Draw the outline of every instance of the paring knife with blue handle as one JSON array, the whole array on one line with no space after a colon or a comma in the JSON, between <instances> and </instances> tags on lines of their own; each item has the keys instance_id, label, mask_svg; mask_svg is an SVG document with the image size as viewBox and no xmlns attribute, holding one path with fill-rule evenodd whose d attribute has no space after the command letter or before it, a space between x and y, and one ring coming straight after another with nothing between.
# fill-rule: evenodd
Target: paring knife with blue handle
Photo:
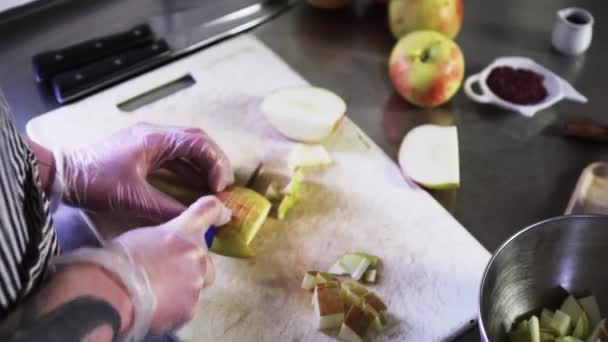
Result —
<instances>
[{"instance_id":1,"label":"paring knife with blue handle","mask_svg":"<svg viewBox=\"0 0 608 342\"><path fill-rule=\"evenodd\" d=\"M38 79L42 81L51 81L57 101L63 104L80 98L137 75L189 53L193 52L257 26L271 19L294 5L299 0L267 0L243 7L243 0L222 0L222 8L232 9L228 14L209 19L208 8L202 7L152 18L146 25L141 25L125 32L92 40L63 49L46 52L38 55L33 59L34 67ZM163 48L155 50L154 46Z\"/></svg>"}]
</instances>

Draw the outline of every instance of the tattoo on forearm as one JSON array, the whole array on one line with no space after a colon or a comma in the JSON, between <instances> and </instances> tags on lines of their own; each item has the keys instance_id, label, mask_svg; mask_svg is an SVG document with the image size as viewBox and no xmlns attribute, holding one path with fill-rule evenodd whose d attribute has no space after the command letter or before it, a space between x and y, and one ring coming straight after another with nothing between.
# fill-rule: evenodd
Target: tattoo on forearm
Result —
<instances>
[{"instance_id":1,"label":"tattoo on forearm","mask_svg":"<svg viewBox=\"0 0 608 342\"><path fill-rule=\"evenodd\" d=\"M8 336L0 336L0 341L15 342L35 341L58 342L80 342L97 328L107 325L111 327L113 332L113 341L116 339L120 330L120 315L110 304L102 300L92 297L87 297L78 298L63 304L50 312L41 315L36 313L35 308L29 307L26 313L16 329Z\"/></svg>"}]
</instances>

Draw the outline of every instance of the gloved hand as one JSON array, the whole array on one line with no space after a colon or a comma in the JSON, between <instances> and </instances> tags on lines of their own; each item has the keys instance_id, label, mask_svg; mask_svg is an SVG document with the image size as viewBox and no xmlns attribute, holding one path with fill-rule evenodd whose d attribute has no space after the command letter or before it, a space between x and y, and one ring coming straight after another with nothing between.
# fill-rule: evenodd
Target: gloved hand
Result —
<instances>
[{"instance_id":1,"label":"gloved hand","mask_svg":"<svg viewBox=\"0 0 608 342\"><path fill-rule=\"evenodd\" d=\"M200 199L175 219L154 228L142 228L130 231L119 236L108 245L109 250L125 255L146 274L156 299L156 307L150 326L150 332L154 334L165 333L191 320L202 288L211 284L214 279L214 267L205 247L204 234L210 225L224 225L230 220L231 212L216 197L208 196Z\"/></svg>"},{"instance_id":2,"label":"gloved hand","mask_svg":"<svg viewBox=\"0 0 608 342\"><path fill-rule=\"evenodd\" d=\"M206 188L214 192L220 191L233 182L234 177L229 160L225 154L201 129L193 128L167 127L141 123L118 132L102 143L94 146L64 153L55 157L59 162L56 169L64 184L63 199L69 204L95 211L116 211L129 215L164 220L172 219L181 213L185 208L181 203L152 187L145 178L153 171L160 168L168 169L195 188Z\"/></svg>"}]
</instances>

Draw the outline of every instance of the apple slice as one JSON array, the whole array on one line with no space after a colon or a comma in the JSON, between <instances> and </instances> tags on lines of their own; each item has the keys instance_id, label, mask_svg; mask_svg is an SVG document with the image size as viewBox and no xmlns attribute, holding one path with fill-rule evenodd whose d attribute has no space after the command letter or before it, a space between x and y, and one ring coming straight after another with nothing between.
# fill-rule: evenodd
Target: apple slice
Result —
<instances>
[{"instance_id":1,"label":"apple slice","mask_svg":"<svg viewBox=\"0 0 608 342\"><path fill-rule=\"evenodd\" d=\"M425 187L432 189L442 189L457 188L460 182L459 167L458 141L457 128L453 126L423 125L411 130L405 137L401 145L399 153L399 163L404 173L416 182Z\"/></svg>"},{"instance_id":2,"label":"apple slice","mask_svg":"<svg viewBox=\"0 0 608 342\"><path fill-rule=\"evenodd\" d=\"M336 129L344 116L346 111L346 103L336 94L328 90L310 86L301 86L281 89L265 97L261 104L261 111L270 124L287 137L297 141L316 143L323 141Z\"/></svg>"},{"instance_id":3,"label":"apple slice","mask_svg":"<svg viewBox=\"0 0 608 342\"><path fill-rule=\"evenodd\" d=\"M358 305L353 305L348 312L341 327L339 334L339 339L348 342L362 342L374 318L373 315L366 311Z\"/></svg>"},{"instance_id":4,"label":"apple slice","mask_svg":"<svg viewBox=\"0 0 608 342\"><path fill-rule=\"evenodd\" d=\"M339 287L335 286L327 286L317 285L315 288L315 292L313 296L313 300L315 311L315 316L318 322L318 327L320 330L335 329L339 328L342 324L344 320L344 304L340 295Z\"/></svg>"},{"instance_id":5,"label":"apple slice","mask_svg":"<svg viewBox=\"0 0 608 342\"><path fill-rule=\"evenodd\" d=\"M295 169L302 167L319 167L331 165L332 161L328 151L321 145L297 144L288 156L287 162L290 168Z\"/></svg>"}]
</instances>

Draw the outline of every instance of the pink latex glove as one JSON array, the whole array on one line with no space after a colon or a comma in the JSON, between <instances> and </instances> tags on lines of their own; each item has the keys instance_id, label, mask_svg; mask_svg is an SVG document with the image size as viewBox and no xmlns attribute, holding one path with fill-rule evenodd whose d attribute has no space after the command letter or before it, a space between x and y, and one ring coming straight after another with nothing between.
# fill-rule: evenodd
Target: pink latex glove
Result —
<instances>
[{"instance_id":1,"label":"pink latex glove","mask_svg":"<svg viewBox=\"0 0 608 342\"><path fill-rule=\"evenodd\" d=\"M147 180L147 176L156 169L165 168L173 172L190 185L196 188L206 188L214 192L220 191L233 182L234 178L230 163L225 153L201 129L159 126L145 123L140 123L118 132L102 143L94 146L65 153L57 159L63 159L62 165L56 166L64 184L63 198L69 204L95 211L112 211L134 216L165 220L173 218L180 214L185 208L181 203L152 187Z\"/></svg>"},{"instance_id":2,"label":"pink latex glove","mask_svg":"<svg viewBox=\"0 0 608 342\"><path fill-rule=\"evenodd\" d=\"M202 288L211 284L214 279L214 270L210 256L205 248L204 235L210 225L220 226L227 223L231 217L231 212L216 197L209 196L199 199L180 215L172 220L157 227L136 229L123 234L110 242L107 247L110 250L125 255L146 274L155 297L156 305L150 325L150 332L154 334L166 333L191 320L196 308ZM138 311L135 307L136 316Z\"/></svg>"}]
</instances>

